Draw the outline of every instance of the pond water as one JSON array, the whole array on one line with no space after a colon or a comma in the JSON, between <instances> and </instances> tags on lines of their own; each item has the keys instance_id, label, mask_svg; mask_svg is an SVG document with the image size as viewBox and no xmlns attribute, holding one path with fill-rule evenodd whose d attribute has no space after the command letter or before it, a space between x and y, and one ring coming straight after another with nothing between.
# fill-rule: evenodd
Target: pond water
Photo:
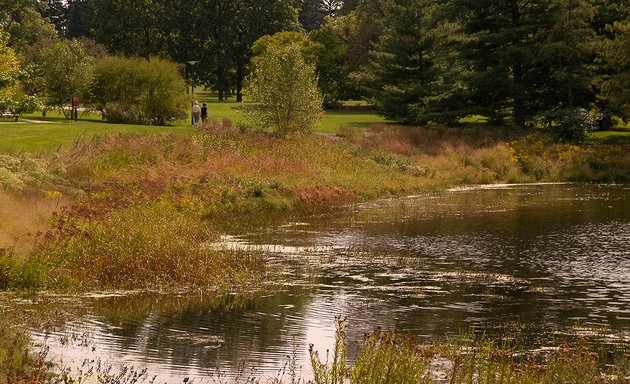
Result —
<instances>
[{"instance_id":1,"label":"pond water","mask_svg":"<svg viewBox=\"0 0 630 384\"><path fill-rule=\"evenodd\" d=\"M310 342L323 354L333 343L336 316L347 317L348 336L351 347L376 326L399 329L425 339L439 338L472 326L496 335L506 323L519 322L533 337L542 329L554 328L576 333L582 326L605 326L613 332L630 332L630 186L626 185L524 185L458 189L435 195L413 197L350 207L339 212L246 233L228 235L216 246L264 252L268 260L283 271L283 284L248 298L230 297L219 300L140 294L93 295L81 299L87 315L47 337L52 355L67 362L96 357L117 364L148 368L150 375L157 375L159 382L180 383L188 376L197 382L221 382L221 377L234 377L243 363L246 377L252 368L256 377L276 377L289 356L294 353L305 377L310 376L306 351Z\"/></svg>"}]
</instances>

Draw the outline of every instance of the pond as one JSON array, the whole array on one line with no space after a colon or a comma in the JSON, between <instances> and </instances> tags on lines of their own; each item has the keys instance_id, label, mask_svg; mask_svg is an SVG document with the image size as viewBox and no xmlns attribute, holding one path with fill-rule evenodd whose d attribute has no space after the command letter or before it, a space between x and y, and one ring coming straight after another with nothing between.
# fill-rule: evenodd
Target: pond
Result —
<instances>
[{"instance_id":1,"label":"pond","mask_svg":"<svg viewBox=\"0 0 630 384\"><path fill-rule=\"evenodd\" d=\"M112 294L81 297L87 315L47 337L52 355L67 362L98 358L112 363L147 368L150 375L158 375L158 382L181 383L186 377L196 378L194 382L215 382L238 375L239 367L244 367L244 376L276 377L290 355L295 355L305 377L310 376L307 349L310 342L323 354L334 342L335 316L346 317L351 347L376 326L396 328L426 340L445 337L471 326L498 335L506 324L517 322L534 337L542 328L578 332L582 327L605 326L612 334L630 332L630 186L553 184L464 188L433 195L411 197L349 207L338 212L253 231L226 236L215 246L260 252L283 273L282 284L248 297L228 297L218 300L150 294Z\"/></svg>"}]
</instances>

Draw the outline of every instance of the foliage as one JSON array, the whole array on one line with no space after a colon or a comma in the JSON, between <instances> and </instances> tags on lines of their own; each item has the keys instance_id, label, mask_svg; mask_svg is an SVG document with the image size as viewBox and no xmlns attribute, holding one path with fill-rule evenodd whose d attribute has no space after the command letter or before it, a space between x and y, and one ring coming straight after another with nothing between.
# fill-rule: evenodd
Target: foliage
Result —
<instances>
[{"instance_id":1,"label":"foliage","mask_svg":"<svg viewBox=\"0 0 630 384\"><path fill-rule=\"evenodd\" d=\"M585 0L553 0L549 6L549 13L551 20L546 27L538 31L538 37L541 41L537 61L545 66L550 73L549 78L545 79L546 84L541 95L547 105L563 105L569 108L586 107L594 100L592 93L593 73L589 65L593 52L595 34L590 24L594 17L594 7Z\"/></svg>"},{"instance_id":2,"label":"foliage","mask_svg":"<svg viewBox=\"0 0 630 384\"><path fill-rule=\"evenodd\" d=\"M345 58L347 53L347 48L342 39L330 28L323 28L313 32L309 36L310 40L317 43L315 48L316 64L316 69L318 80L318 85L323 94L324 105L327 107L338 106L339 102L349 95L348 84L349 71L345 62Z\"/></svg>"},{"instance_id":3,"label":"foliage","mask_svg":"<svg viewBox=\"0 0 630 384\"><path fill-rule=\"evenodd\" d=\"M184 289L198 288L213 289L231 289L233 284L248 284L255 280L254 273L263 267L256 257L225 251L216 251L202 245L216 238L207 225L200 223L200 216L184 204L177 206L165 200L156 202L140 202L114 212L99 220L70 220L69 216L60 223L58 241L53 237L43 243L40 250L32 256L33 260L51 265L52 269L47 274L47 285L77 289L163 288Z\"/></svg>"},{"instance_id":4,"label":"foliage","mask_svg":"<svg viewBox=\"0 0 630 384\"><path fill-rule=\"evenodd\" d=\"M144 59L134 58L109 57L99 61L95 71L94 97L97 103L98 107L109 121L123 123L165 125L186 116L186 108L188 101L183 91L185 87L184 82L179 73L177 65L169 61L157 58Z\"/></svg>"},{"instance_id":5,"label":"foliage","mask_svg":"<svg viewBox=\"0 0 630 384\"><path fill-rule=\"evenodd\" d=\"M45 160L39 159L27 154L23 154L18 156L4 155L0 155L0 188L11 191L21 191L28 187L40 186L51 183L58 178L57 174L62 171L57 169L46 163Z\"/></svg>"},{"instance_id":6,"label":"foliage","mask_svg":"<svg viewBox=\"0 0 630 384\"><path fill-rule=\"evenodd\" d=\"M10 110L9 105L15 91L15 83L16 83L20 68L15 52L9 47L7 45L8 36L2 33L0 28L0 112Z\"/></svg>"},{"instance_id":7,"label":"foliage","mask_svg":"<svg viewBox=\"0 0 630 384\"><path fill-rule=\"evenodd\" d=\"M71 117L65 108L73 96L87 98L93 79L94 59L86 53L80 41L53 40L43 47L40 55L35 63L36 68L35 75L37 79L43 83L44 95L44 103L48 106L54 107L64 112L67 118Z\"/></svg>"},{"instance_id":8,"label":"foliage","mask_svg":"<svg viewBox=\"0 0 630 384\"><path fill-rule=\"evenodd\" d=\"M584 109L563 108L551 110L546 113L544 117L547 131L559 142L574 143L581 143L587 138L589 134L597 128L597 124L594 118Z\"/></svg>"},{"instance_id":9,"label":"foliage","mask_svg":"<svg viewBox=\"0 0 630 384\"><path fill-rule=\"evenodd\" d=\"M319 29L324 22L324 19L326 15L322 0L302 0L301 3L302 3L299 12L299 21L302 27L307 33L315 30Z\"/></svg>"},{"instance_id":10,"label":"foliage","mask_svg":"<svg viewBox=\"0 0 630 384\"><path fill-rule=\"evenodd\" d=\"M47 383L51 377L50 366L46 360L46 351L44 350L38 353L31 352L32 345L26 332L18 329L7 321L5 313L0 316L0 383L4 384L23 383Z\"/></svg>"},{"instance_id":11,"label":"foliage","mask_svg":"<svg viewBox=\"0 0 630 384\"><path fill-rule=\"evenodd\" d=\"M0 29L8 33L9 37L8 44L15 50L20 53L32 45L55 37L55 27L40 13L40 9L43 4L38 0L4 0L0 2Z\"/></svg>"},{"instance_id":12,"label":"foliage","mask_svg":"<svg viewBox=\"0 0 630 384\"><path fill-rule=\"evenodd\" d=\"M298 45L306 63L315 66L318 82L318 87L322 92L325 107L337 106L343 94L347 94L346 86L348 71L345 64L346 46L333 30L329 28L322 28L307 35L300 32L287 31L261 37L256 41L252 47L254 54L253 64L268 51L283 49L293 45Z\"/></svg>"},{"instance_id":13,"label":"foliage","mask_svg":"<svg viewBox=\"0 0 630 384\"><path fill-rule=\"evenodd\" d=\"M613 73L605 78L602 85L602 95L608 108L626 120L630 120L630 21L623 23L617 22L607 27L607 31L613 36L612 39L603 41L601 45L601 59L605 68Z\"/></svg>"},{"instance_id":14,"label":"foliage","mask_svg":"<svg viewBox=\"0 0 630 384\"><path fill-rule=\"evenodd\" d=\"M345 320L341 319L336 319L335 345L332 354L327 349L326 360L322 361L317 350L315 350L313 344L309 344L309 354L311 367L313 371L313 379L316 384L343 384L348 373L346 366L347 362L346 349L347 351L345 325Z\"/></svg>"},{"instance_id":15,"label":"foliage","mask_svg":"<svg viewBox=\"0 0 630 384\"><path fill-rule=\"evenodd\" d=\"M561 342L557 348L550 348L545 351L530 353L522 350L522 345L508 341L516 336L509 335L502 341L492 340L485 336L462 335L445 342L430 344L420 343L395 331L385 331L377 328L374 332L367 334L362 342L354 365L346 367L345 355L340 355L327 364L320 361L316 351L310 350L311 360L315 384L374 384L397 383L419 384L441 382L464 384L482 383L487 384L567 384L571 383L606 384L626 383L628 356L625 352L626 344L622 342L614 349L620 360L614 365L605 365L600 362L607 357L584 342ZM347 342L343 322L338 322L334 349L345 350Z\"/></svg>"},{"instance_id":16,"label":"foliage","mask_svg":"<svg viewBox=\"0 0 630 384\"><path fill-rule=\"evenodd\" d=\"M263 129L271 128L282 135L292 132L310 132L323 113L322 106L322 96L317 87L317 81L313 67L305 63L299 46L291 45L287 47L273 48L262 54L257 61L256 66L249 81L248 92L255 104L246 105L246 111L253 125Z\"/></svg>"},{"instance_id":17,"label":"foliage","mask_svg":"<svg viewBox=\"0 0 630 384\"><path fill-rule=\"evenodd\" d=\"M440 122L452 122L457 120L462 111L453 112L454 107L459 107L457 100L462 89L455 76L459 74L457 53L453 50L452 43L458 37L459 26L445 19L446 8L432 1L422 0L415 0L389 4L385 21L387 28L375 48L371 53L372 59L365 72L364 81L371 96L379 109L387 118L409 124L423 124L429 121Z\"/></svg>"},{"instance_id":18,"label":"foliage","mask_svg":"<svg viewBox=\"0 0 630 384\"><path fill-rule=\"evenodd\" d=\"M272 0L263 2L255 0L202 0L198 1L178 0L147 3L143 0L94 0L94 38L114 53L146 57L152 56L169 57L180 64L192 60L200 62L186 75L216 90L221 101L228 97L232 89L236 90L238 101L242 100L241 87L252 56L251 45L263 35L297 28L298 0Z\"/></svg>"}]
</instances>

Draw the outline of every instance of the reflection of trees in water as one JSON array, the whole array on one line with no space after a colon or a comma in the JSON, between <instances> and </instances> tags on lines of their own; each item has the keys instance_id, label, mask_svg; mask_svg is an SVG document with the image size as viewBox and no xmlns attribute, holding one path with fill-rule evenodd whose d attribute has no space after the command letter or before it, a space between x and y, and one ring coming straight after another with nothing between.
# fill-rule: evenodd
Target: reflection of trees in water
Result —
<instances>
[{"instance_id":1,"label":"reflection of trees in water","mask_svg":"<svg viewBox=\"0 0 630 384\"><path fill-rule=\"evenodd\" d=\"M94 314L102 318L107 327L106 332L112 335L107 341L114 349L135 351L150 358L159 358L162 362L178 366L197 366L202 369L213 369L219 362L236 364L243 360L257 360L262 352L270 350L287 350L292 342L286 329L302 334L301 325L294 313L301 313L310 296L307 292L293 288L284 291L262 292L248 296L230 295L219 298L179 297L160 295L140 295L97 300L93 304Z\"/></svg>"}]
</instances>

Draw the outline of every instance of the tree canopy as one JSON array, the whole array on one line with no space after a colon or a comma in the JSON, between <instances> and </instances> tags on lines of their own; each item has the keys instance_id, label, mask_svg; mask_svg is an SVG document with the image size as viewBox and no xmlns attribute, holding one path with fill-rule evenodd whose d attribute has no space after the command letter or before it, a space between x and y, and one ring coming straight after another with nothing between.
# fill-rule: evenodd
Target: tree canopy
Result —
<instances>
[{"instance_id":1,"label":"tree canopy","mask_svg":"<svg viewBox=\"0 0 630 384\"><path fill-rule=\"evenodd\" d=\"M103 56L105 51L115 55L166 58L177 63L186 79L213 89L220 100L234 96L240 101L243 97L244 78L252 71L255 55L267 36L294 38L299 35L303 59L314 66L319 88L327 106L334 106L347 97L371 100L381 113L391 119L408 124L458 122L462 116L483 116L493 123L522 127L540 121L549 112L564 108L607 111L628 119L628 25L630 21L630 3L624 0L271 0L0 0L0 29L8 33L6 43L24 63L22 71L30 74L28 63L59 38L82 38L82 45L92 55Z\"/></svg>"}]
</instances>

